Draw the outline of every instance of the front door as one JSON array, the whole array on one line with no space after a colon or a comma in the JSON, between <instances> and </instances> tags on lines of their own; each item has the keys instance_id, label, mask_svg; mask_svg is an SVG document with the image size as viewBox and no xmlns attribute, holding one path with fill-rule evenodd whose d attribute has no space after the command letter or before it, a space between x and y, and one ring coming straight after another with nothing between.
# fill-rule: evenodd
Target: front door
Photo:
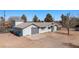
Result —
<instances>
[{"instance_id":1,"label":"front door","mask_svg":"<svg viewBox=\"0 0 79 59\"><path fill-rule=\"evenodd\" d=\"M57 26L54 26L54 32L58 31L57 30Z\"/></svg>"},{"instance_id":2,"label":"front door","mask_svg":"<svg viewBox=\"0 0 79 59\"><path fill-rule=\"evenodd\" d=\"M54 28L55 27L51 26L51 32L53 32Z\"/></svg>"}]
</instances>

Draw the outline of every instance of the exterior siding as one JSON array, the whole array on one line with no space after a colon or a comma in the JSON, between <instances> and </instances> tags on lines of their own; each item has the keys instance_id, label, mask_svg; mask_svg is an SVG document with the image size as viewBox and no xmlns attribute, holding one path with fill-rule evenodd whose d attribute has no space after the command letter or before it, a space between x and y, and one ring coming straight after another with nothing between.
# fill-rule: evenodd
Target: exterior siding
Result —
<instances>
[{"instance_id":1,"label":"exterior siding","mask_svg":"<svg viewBox=\"0 0 79 59\"><path fill-rule=\"evenodd\" d=\"M32 26L33 27L37 28L37 26L32 25L22 30L23 34L23 36L30 35L32 35L31 30ZM50 28L47 28L51 26L46 26L48 27L43 28L45 29L39 28L39 33L37 34L41 33L50 32L52 31L52 28L48 29ZM53 26L53 32L56 32L57 30L57 26Z\"/></svg>"},{"instance_id":2,"label":"exterior siding","mask_svg":"<svg viewBox=\"0 0 79 59\"><path fill-rule=\"evenodd\" d=\"M37 26L32 25L24 29L23 30L23 36L29 35L33 35L31 33L31 28L33 27L37 28Z\"/></svg>"},{"instance_id":3,"label":"exterior siding","mask_svg":"<svg viewBox=\"0 0 79 59\"><path fill-rule=\"evenodd\" d=\"M39 28L39 33L50 32L51 32L51 27L49 30L48 27L50 26L48 26L43 29Z\"/></svg>"},{"instance_id":4,"label":"exterior siding","mask_svg":"<svg viewBox=\"0 0 79 59\"><path fill-rule=\"evenodd\" d=\"M37 28L39 29L39 33L37 34L41 33L50 32L56 32L57 30L57 26L54 25L53 28L51 26L53 25L47 26L44 28L39 28L38 27L34 25L31 25L21 30L22 34L22 36L33 35L31 31L32 31L32 28ZM15 29L14 31L16 31L16 32L20 30ZM50 28L49 29L49 27L50 27ZM52 29L53 29L53 30L52 31Z\"/></svg>"}]
</instances>

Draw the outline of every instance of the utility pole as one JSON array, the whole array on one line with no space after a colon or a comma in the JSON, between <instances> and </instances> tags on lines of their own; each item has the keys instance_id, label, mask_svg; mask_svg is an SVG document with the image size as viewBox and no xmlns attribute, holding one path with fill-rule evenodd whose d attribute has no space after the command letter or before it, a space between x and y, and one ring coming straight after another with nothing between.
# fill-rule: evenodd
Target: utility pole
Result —
<instances>
[{"instance_id":1,"label":"utility pole","mask_svg":"<svg viewBox=\"0 0 79 59\"><path fill-rule=\"evenodd\" d=\"M4 22L5 20L5 9L4 11Z\"/></svg>"},{"instance_id":2,"label":"utility pole","mask_svg":"<svg viewBox=\"0 0 79 59\"><path fill-rule=\"evenodd\" d=\"M4 32L8 31L7 30L5 27L5 9L3 12L4 14L3 19L4 17L3 22Z\"/></svg>"}]
</instances>

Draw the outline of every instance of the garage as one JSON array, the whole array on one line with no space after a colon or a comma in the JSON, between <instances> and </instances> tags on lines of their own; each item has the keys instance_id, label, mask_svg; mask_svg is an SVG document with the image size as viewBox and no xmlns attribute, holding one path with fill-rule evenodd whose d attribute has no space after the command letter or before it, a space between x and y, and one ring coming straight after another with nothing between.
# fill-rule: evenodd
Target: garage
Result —
<instances>
[{"instance_id":1,"label":"garage","mask_svg":"<svg viewBox=\"0 0 79 59\"><path fill-rule=\"evenodd\" d=\"M39 28L36 28L32 27L31 30L31 34L35 34L39 33Z\"/></svg>"}]
</instances>

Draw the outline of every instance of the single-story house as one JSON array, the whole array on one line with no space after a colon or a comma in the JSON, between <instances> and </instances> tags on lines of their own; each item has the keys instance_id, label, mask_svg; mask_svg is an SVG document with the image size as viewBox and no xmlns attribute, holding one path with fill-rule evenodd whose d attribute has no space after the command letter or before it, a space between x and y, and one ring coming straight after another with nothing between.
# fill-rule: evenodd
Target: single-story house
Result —
<instances>
[{"instance_id":1,"label":"single-story house","mask_svg":"<svg viewBox=\"0 0 79 59\"><path fill-rule=\"evenodd\" d=\"M36 34L47 32L56 32L58 28L58 25L52 22L28 22L24 23L20 23L22 24L18 23L20 24L14 26L13 29L14 33L19 36L33 35Z\"/></svg>"}]
</instances>

